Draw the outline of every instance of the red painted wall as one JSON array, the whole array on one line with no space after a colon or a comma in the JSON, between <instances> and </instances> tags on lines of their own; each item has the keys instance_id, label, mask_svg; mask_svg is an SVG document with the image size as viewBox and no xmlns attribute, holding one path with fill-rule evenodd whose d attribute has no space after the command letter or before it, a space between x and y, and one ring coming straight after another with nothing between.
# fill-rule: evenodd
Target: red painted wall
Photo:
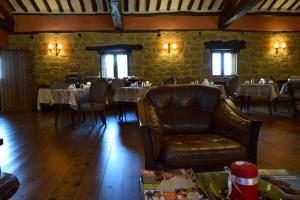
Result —
<instances>
[{"instance_id":1,"label":"red painted wall","mask_svg":"<svg viewBox=\"0 0 300 200\"><path fill-rule=\"evenodd\" d=\"M81 31L88 30L114 30L111 17L110 15L26 15L28 16L22 15L14 15L15 23L15 32L32 32L39 31L37 32L52 31L74 31L83 30Z\"/></svg>"},{"instance_id":2,"label":"red painted wall","mask_svg":"<svg viewBox=\"0 0 300 200\"><path fill-rule=\"evenodd\" d=\"M123 17L124 25L124 29L127 30L150 30L169 29L173 30L174 29L215 29L217 28L218 18L217 16L193 16L161 15L160 16L156 15L157 16L125 16Z\"/></svg>"},{"instance_id":3,"label":"red painted wall","mask_svg":"<svg viewBox=\"0 0 300 200\"><path fill-rule=\"evenodd\" d=\"M228 27L228 29L248 30L261 31L300 31L300 16L272 16L262 15L258 16L252 15L247 15L242 17L238 20Z\"/></svg>"},{"instance_id":4,"label":"red painted wall","mask_svg":"<svg viewBox=\"0 0 300 200\"><path fill-rule=\"evenodd\" d=\"M15 15L14 17L16 25L15 26L15 32L23 32L66 31L102 31L100 30L109 31L114 30L111 17L110 15L31 15L27 16L23 15ZM176 30L183 29L190 30L194 29L198 30L205 29L217 29L218 20L218 16L200 16L157 15L153 16L123 16L124 30L159 30L163 29L170 30ZM226 29L239 30L266 31L300 31L300 16L260 16L248 15L242 17Z\"/></svg>"},{"instance_id":5,"label":"red painted wall","mask_svg":"<svg viewBox=\"0 0 300 200\"><path fill-rule=\"evenodd\" d=\"M1 29L0 30L0 47L7 48L8 48L8 33L5 31Z\"/></svg>"}]
</instances>

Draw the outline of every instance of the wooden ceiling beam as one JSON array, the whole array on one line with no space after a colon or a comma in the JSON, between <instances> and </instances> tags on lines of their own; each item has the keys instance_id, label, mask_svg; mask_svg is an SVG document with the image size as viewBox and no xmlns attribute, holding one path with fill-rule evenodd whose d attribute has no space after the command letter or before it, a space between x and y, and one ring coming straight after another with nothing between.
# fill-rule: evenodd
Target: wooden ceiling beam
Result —
<instances>
[{"instance_id":1,"label":"wooden ceiling beam","mask_svg":"<svg viewBox=\"0 0 300 200\"><path fill-rule=\"evenodd\" d=\"M136 0L135 9L137 13L139 10L140 4L140 0Z\"/></svg>"},{"instance_id":2,"label":"wooden ceiling beam","mask_svg":"<svg viewBox=\"0 0 300 200\"><path fill-rule=\"evenodd\" d=\"M146 0L146 11L149 11L150 4L150 0Z\"/></svg>"},{"instance_id":3,"label":"wooden ceiling beam","mask_svg":"<svg viewBox=\"0 0 300 200\"><path fill-rule=\"evenodd\" d=\"M294 0L294 1L288 8L288 10L292 10L294 7L299 1L300 0Z\"/></svg>"},{"instance_id":4,"label":"wooden ceiling beam","mask_svg":"<svg viewBox=\"0 0 300 200\"><path fill-rule=\"evenodd\" d=\"M181 5L182 7L183 0L179 0L178 6L177 10L181 10Z\"/></svg>"},{"instance_id":5,"label":"wooden ceiling beam","mask_svg":"<svg viewBox=\"0 0 300 200\"><path fill-rule=\"evenodd\" d=\"M157 0L156 9L156 11L159 11L161 6L161 0Z\"/></svg>"},{"instance_id":6,"label":"wooden ceiling beam","mask_svg":"<svg viewBox=\"0 0 300 200\"><path fill-rule=\"evenodd\" d=\"M215 3L215 0L212 0L210 4L209 5L208 10L211 10L213 7Z\"/></svg>"},{"instance_id":7,"label":"wooden ceiling beam","mask_svg":"<svg viewBox=\"0 0 300 200\"><path fill-rule=\"evenodd\" d=\"M9 0L6 0L7 4L8 4L12 11L16 11L14 7Z\"/></svg>"},{"instance_id":8,"label":"wooden ceiling beam","mask_svg":"<svg viewBox=\"0 0 300 200\"><path fill-rule=\"evenodd\" d=\"M113 24L115 28L115 29L120 30L124 29L123 28L123 22L121 8L121 4L120 0L109 0L110 7L111 11L111 13Z\"/></svg>"},{"instance_id":9,"label":"wooden ceiling beam","mask_svg":"<svg viewBox=\"0 0 300 200\"><path fill-rule=\"evenodd\" d=\"M167 9L169 11L171 7L172 1L173 0L168 0Z\"/></svg>"},{"instance_id":10,"label":"wooden ceiling beam","mask_svg":"<svg viewBox=\"0 0 300 200\"><path fill-rule=\"evenodd\" d=\"M74 9L72 5L71 0L67 0L68 5L71 12L74 12Z\"/></svg>"},{"instance_id":11,"label":"wooden ceiling beam","mask_svg":"<svg viewBox=\"0 0 300 200\"><path fill-rule=\"evenodd\" d=\"M226 1L223 9L220 15L219 16L219 20L218 27L221 28L225 28L245 14L249 11L262 0L240 0L237 4L237 1Z\"/></svg>"},{"instance_id":12,"label":"wooden ceiling beam","mask_svg":"<svg viewBox=\"0 0 300 200\"><path fill-rule=\"evenodd\" d=\"M45 7L46 7L48 12L52 12L52 8L51 10L49 3L48 4L47 0L43 0L43 1L45 5Z\"/></svg>"},{"instance_id":13,"label":"wooden ceiling beam","mask_svg":"<svg viewBox=\"0 0 300 200\"><path fill-rule=\"evenodd\" d=\"M194 3L194 0L190 0L188 6L187 5L187 10L191 10Z\"/></svg>"},{"instance_id":14,"label":"wooden ceiling beam","mask_svg":"<svg viewBox=\"0 0 300 200\"><path fill-rule=\"evenodd\" d=\"M128 10L128 0L124 0L124 11L127 12Z\"/></svg>"},{"instance_id":15,"label":"wooden ceiling beam","mask_svg":"<svg viewBox=\"0 0 300 200\"><path fill-rule=\"evenodd\" d=\"M296 7L298 8L294 9L297 11L300 9L300 5Z\"/></svg>"},{"instance_id":16,"label":"wooden ceiling beam","mask_svg":"<svg viewBox=\"0 0 300 200\"><path fill-rule=\"evenodd\" d=\"M17 4L21 7L24 12L28 12L28 9L27 8L21 0L16 0Z\"/></svg>"},{"instance_id":17,"label":"wooden ceiling beam","mask_svg":"<svg viewBox=\"0 0 300 200\"><path fill-rule=\"evenodd\" d=\"M265 4L266 4L267 0L264 0L260 5L258 8L259 11Z\"/></svg>"},{"instance_id":18,"label":"wooden ceiling beam","mask_svg":"<svg viewBox=\"0 0 300 200\"><path fill-rule=\"evenodd\" d=\"M13 18L7 10L0 4L0 13L3 15L4 19L1 19L0 17L0 28L2 28L8 32L13 32L14 30L14 20Z\"/></svg>"},{"instance_id":19,"label":"wooden ceiling beam","mask_svg":"<svg viewBox=\"0 0 300 200\"><path fill-rule=\"evenodd\" d=\"M108 11L108 8L106 0L102 0L103 8L104 11Z\"/></svg>"},{"instance_id":20,"label":"wooden ceiling beam","mask_svg":"<svg viewBox=\"0 0 300 200\"><path fill-rule=\"evenodd\" d=\"M203 6L204 0L200 0L200 1L198 5L198 10L201 10ZM227 0L223 0L225 1Z\"/></svg>"},{"instance_id":21,"label":"wooden ceiling beam","mask_svg":"<svg viewBox=\"0 0 300 200\"><path fill-rule=\"evenodd\" d=\"M91 1L93 12L97 12L98 10L96 0L91 0Z\"/></svg>"},{"instance_id":22,"label":"wooden ceiling beam","mask_svg":"<svg viewBox=\"0 0 300 200\"><path fill-rule=\"evenodd\" d=\"M40 10L35 1L36 0L30 0L30 1L36 12L40 12Z\"/></svg>"},{"instance_id":23,"label":"wooden ceiling beam","mask_svg":"<svg viewBox=\"0 0 300 200\"><path fill-rule=\"evenodd\" d=\"M281 10L281 8L290 0L285 0L277 9L277 10Z\"/></svg>"},{"instance_id":24,"label":"wooden ceiling beam","mask_svg":"<svg viewBox=\"0 0 300 200\"><path fill-rule=\"evenodd\" d=\"M79 0L80 4L80 5L82 12L86 12L85 5L83 0Z\"/></svg>"},{"instance_id":25,"label":"wooden ceiling beam","mask_svg":"<svg viewBox=\"0 0 300 200\"><path fill-rule=\"evenodd\" d=\"M60 0L56 0L56 4L57 4L60 12L64 12L64 10L61 4Z\"/></svg>"},{"instance_id":26,"label":"wooden ceiling beam","mask_svg":"<svg viewBox=\"0 0 300 200\"><path fill-rule=\"evenodd\" d=\"M273 0L272 2L267 9L267 10L271 10L275 4L275 2L276 4L278 0Z\"/></svg>"},{"instance_id":27,"label":"wooden ceiling beam","mask_svg":"<svg viewBox=\"0 0 300 200\"><path fill-rule=\"evenodd\" d=\"M221 10L223 9L224 5L224 4L226 0L223 0L220 5L218 9Z\"/></svg>"}]
</instances>

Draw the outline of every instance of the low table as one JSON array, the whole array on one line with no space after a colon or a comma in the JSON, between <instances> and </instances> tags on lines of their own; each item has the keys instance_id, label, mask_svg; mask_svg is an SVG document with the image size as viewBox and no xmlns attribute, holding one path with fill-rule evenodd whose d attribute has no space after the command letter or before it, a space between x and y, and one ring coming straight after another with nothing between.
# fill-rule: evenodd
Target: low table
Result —
<instances>
[{"instance_id":1,"label":"low table","mask_svg":"<svg viewBox=\"0 0 300 200\"><path fill-rule=\"evenodd\" d=\"M300 183L300 178L293 173L285 169L259 169L259 177L260 177L258 185L259 193L260 195L265 197L266 199L279 200L284 197L290 197L286 199L300 199L300 196L295 195L290 195L285 193L278 188L277 185L273 185L268 181L266 181L267 178L276 179L277 181L284 180L291 180L291 177L295 177L297 180L297 184ZM200 184L202 190L207 197L211 200L217 200L226 197L227 193L228 181L228 174L223 171L218 172L208 172L196 173L197 178ZM282 184L287 190L288 188L286 184ZM285 177L282 179L279 177Z\"/></svg>"}]
</instances>

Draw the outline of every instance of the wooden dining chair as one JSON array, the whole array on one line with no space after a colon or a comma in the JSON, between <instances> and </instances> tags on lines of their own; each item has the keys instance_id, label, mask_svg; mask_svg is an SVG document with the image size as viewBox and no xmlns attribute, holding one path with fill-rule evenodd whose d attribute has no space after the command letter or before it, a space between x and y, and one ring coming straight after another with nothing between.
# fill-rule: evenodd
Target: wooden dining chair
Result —
<instances>
[{"instance_id":1,"label":"wooden dining chair","mask_svg":"<svg viewBox=\"0 0 300 200\"><path fill-rule=\"evenodd\" d=\"M106 124L106 119L105 112L106 102L107 88L107 84L106 80L102 79L99 79L92 82L89 93L89 98L90 96L89 102L83 103L79 105L79 108L80 110L83 114L84 120L85 118L85 112L91 112L92 115L94 115L94 119L97 125L97 112L100 112L101 118L102 121L105 126Z\"/></svg>"},{"instance_id":2,"label":"wooden dining chair","mask_svg":"<svg viewBox=\"0 0 300 200\"><path fill-rule=\"evenodd\" d=\"M182 84L192 84L190 83L194 82L196 81L191 77L186 77L184 78L179 80L179 83Z\"/></svg>"},{"instance_id":3,"label":"wooden dining chair","mask_svg":"<svg viewBox=\"0 0 300 200\"><path fill-rule=\"evenodd\" d=\"M175 85L177 81L175 76L173 76L163 81L163 85Z\"/></svg>"}]
</instances>

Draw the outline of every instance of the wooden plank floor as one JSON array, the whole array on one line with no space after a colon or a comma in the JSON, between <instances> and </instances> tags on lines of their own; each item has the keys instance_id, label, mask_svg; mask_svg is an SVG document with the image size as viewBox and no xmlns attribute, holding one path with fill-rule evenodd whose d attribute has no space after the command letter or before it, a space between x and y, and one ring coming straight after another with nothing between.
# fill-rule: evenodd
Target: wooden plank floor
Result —
<instances>
[{"instance_id":1,"label":"wooden plank floor","mask_svg":"<svg viewBox=\"0 0 300 200\"><path fill-rule=\"evenodd\" d=\"M3 171L17 175L21 183L19 190L11 199L60 199L90 199L113 200L133 200L138 199L138 170L144 166L143 145L134 114L128 115L126 123L119 123L112 114L107 116L107 129L99 124L93 127L90 119L78 126L72 131L65 120L64 127L54 128L52 113L45 113L0 114L0 138L4 139L4 145L0 147L0 163ZM300 174L300 119L294 121L283 112L268 116L266 107L256 107L251 109L248 115L258 118L264 122L260 135L258 151L258 167L263 168L286 168Z\"/></svg>"}]
</instances>

